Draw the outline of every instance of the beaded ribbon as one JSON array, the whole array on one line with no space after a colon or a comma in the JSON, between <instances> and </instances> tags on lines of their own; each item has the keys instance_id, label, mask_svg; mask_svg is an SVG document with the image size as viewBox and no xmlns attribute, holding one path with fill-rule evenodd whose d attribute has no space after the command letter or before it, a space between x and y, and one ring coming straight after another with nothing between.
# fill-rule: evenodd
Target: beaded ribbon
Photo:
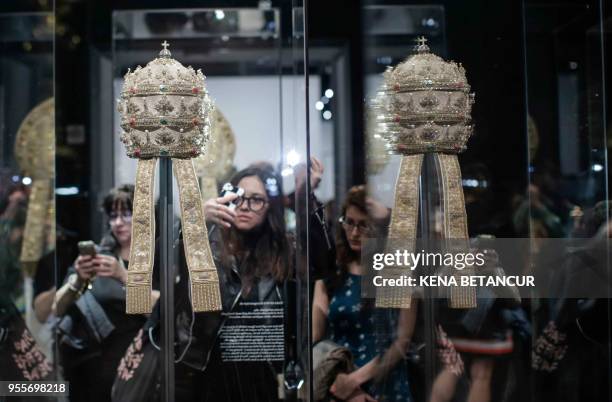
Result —
<instances>
[{"instance_id":1,"label":"beaded ribbon","mask_svg":"<svg viewBox=\"0 0 612 402\"><path fill-rule=\"evenodd\" d=\"M53 184L54 172L55 146L54 98L49 98L41 103L31 110L21 123L16 135L14 150L16 160L21 170L23 175L32 178L31 190L28 200L28 206L20 257L20 262L27 276L34 277L39 260L52 245L46 239L55 239L55 212Z\"/></svg>"},{"instance_id":2,"label":"beaded ribbon","mask_svg":"<svg viewBox=\"0 0 612 402\"><path fill-rule=\"evenodd\" d=\"M192 307L195 312L216 311L221 310L221 302L218 277L209 244L200 191L192 160L172 158L175 174L178 184L184 246L191 287ZM137 160L137 168L135 192L133 206L132 235L127 287L126 310L127 314L146 314L152 311L151 295L152 275L155 247L154 198L154 182L157 158Z\"/></svg>"},{"instance_id":3,"label":"beaded ribbon","mask_svg":"<svg viewBox=\"0 0 612 402\"><path fill-rule=\"evenodd\" d=\"M391 217L387 247L387 252L400 248L405 249L409 252L414 252L417 234L419 203L419 182L424 154L419 154L402 156L400 169L396 185L394 205ZM468 239L467 218L461 180L461 175L457 154L450 154L434 153L435 162L440 175L441 189L441 203L443 211L443 238L451 240L451 245L447 251L464 252L468 250ZM410 287L396 286L377 287L375 306L383 308L410 308L412 293ZM470 308L476 306L476 295L475 288L452 286L449 291L449 306L453 308ZM390 279L396 279L402 276L410 276L413 271L404 267L386 266L383 272L384 277ZM451 270L450 274L456 277L463 275L471 275L474 270L468 267L460 271L447 266ZM461 283L459 277L456 282Z\"/></svg>"}]
</instances>

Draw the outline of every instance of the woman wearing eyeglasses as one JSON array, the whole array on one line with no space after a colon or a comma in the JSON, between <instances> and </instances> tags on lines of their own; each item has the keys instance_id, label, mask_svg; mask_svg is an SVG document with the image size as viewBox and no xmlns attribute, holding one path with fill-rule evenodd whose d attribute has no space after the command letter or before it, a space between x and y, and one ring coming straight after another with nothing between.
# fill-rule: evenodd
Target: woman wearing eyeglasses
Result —
<instances>
[{"instance_id":1,"label":"woman wearing eyeglasses","mask_svg":"<svg viewBox=\"0 0 612 402\"><path fill-rule=\"evenodd\" d=\"M285 227L283 199L280 189L280 181L271 165L258 163L235 174L231 181L232 185L244 189L244 194L239 197L233 194L207 201L204 208L207 221L218 225L218 232L212 227L210 239L212 249L224 269L238 269L244 297L250 294L253 287L263 281L282 282L287 276L291 262L291 247ZM227 203L231 203L236 206L232 209Z\"/></svg>"},{"instance_id":2,"label":"woman wearing eyeglasses","mask_svg":"<svg viewBox=\"0 0 612 402\"><path fill-rule=\"evenodd\" d=\"M337 270L330 278L316 281L313 302L313 343L325 339L350 351L356 369L349 373L341 373L336 376L329 390L330 396L340 400L354 402L393 401L412 401L404 358L409 346L416 319L416 304L409 309L397 311L385 309L375 309L371 300L361 300L361 283L365 270L361 263L361 251L367 238L383 237L382 228L390 215L388 209L378 202L368 197L364 186L355 186L350 189L343 204L337 236Z\"/></svg>"},{"instance_id":3,"label":"woman wearing eyeglasses","mask_svg":"<svg viewBox=\"0 0 612 402\"><path fill-rule=\"evenodd\" d=\"M240 197L234 194L208 200L204 205L211 249L218 273L223 313L192 313L189 301L189 291L184 256L181 251L179 266L180 279L176 293L176 336L178 343L176 354L176 401L237 402L278 401L278 376L283 369L284 284L293 266L293 247L285 228L283 197L281 189L281 179L269 163L258 163L236 173L230 181L234 188L239 187L245 191ZM270 341L261 342L263 336Z\"/></svg>"},{"instance_id":4,"label":"woman wearing eyeglasses","mask_svg":"<svg viewBox=\"0 0 612 402\"><path fill-rule=\"evenodd\" d=\"M103 201L103 208L109 221L109 231L103 238L94 255L79 255L69 270L63 286L57 292L54 305L54 313L61 318L58 326L60 359L63 369L65 379L70 382L70 401L109 401L111 397L111 388L115 377L118 364L124 352L145 321L145 317L141 315L126 315L125 310L125 287L131 239L132 219L132 205L135 188L131 185L122 185L110 191ZM158 297L159 293L154 290L153 297Z\"/></svg>"},{"instance_id":5,"label":"woman wearing eyeglasses","mask_svg":"<svg viewBox=\"0 0 612 402\"><path fill-rule=\"evenodd\" d=\"M282 373L286 355L296 355L287 339L293 339L287 318L288 303L296 297L287 295L292 291L295 241L286 229L285 209L281 178L271 164L261 161L236 173L225 188L242 189L241 196L232 193L205 201L204 208L210 246L218 275L221 294L222 311L195 313L191 307L188 274L181 233L175 246L179 253L175 297L175 401L180 402L279 402L279 390L284 389ZM115 384L114 401L154 401L158 395L159 381L156 374L146 370L145 364L136 364L124 377L122 369ZM126 352L123 362L133 362L135 354L147 356L144 344L149 342L159 351L160 333L160 310L158 301L143 331L145 337L136 339L130 348L138 353ZM322 172L322 166L319 162L311 178L311 188ZM304 196L306 174L303 180L296 179L297 192Z\"/></svg>"}]
</instances>

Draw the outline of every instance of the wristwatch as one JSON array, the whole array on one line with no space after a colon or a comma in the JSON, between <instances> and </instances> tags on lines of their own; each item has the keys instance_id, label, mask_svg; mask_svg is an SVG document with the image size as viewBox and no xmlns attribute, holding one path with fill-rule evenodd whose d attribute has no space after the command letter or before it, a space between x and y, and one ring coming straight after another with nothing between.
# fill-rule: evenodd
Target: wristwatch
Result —
<instances>
[{"instance_id":1,"label":"wristwatch","mask_svg":"<svg viewBox=\"0 0 612 402\"><path fill-rule=\"evenodd\" d=\"M76 273L72 273L68 278L68 286L71 291L80 295L83 293L86 287L87 283L82 281Z\"/></svg>"}]
</instances>

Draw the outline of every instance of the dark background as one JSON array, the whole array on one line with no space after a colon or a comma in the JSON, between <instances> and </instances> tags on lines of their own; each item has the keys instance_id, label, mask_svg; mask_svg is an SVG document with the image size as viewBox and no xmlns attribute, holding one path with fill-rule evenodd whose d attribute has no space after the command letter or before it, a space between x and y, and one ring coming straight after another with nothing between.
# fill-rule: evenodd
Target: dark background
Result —
<instances>
[{"instance_id":1,"label":"dark background","mask_svg":"<svg viewBox=\"0 0 612 402\"><path fill-rule=\"evenodd\" d=\"M540 185L558 205L588 205L607 197L606 169L597 176L590 171L593 161L603 161L607 145L604 132L610 113L610 102L604 103L603 85L611 85L602 80L602 59L595 56L603 38L607 51L610 46L610 7L595 0L573 1L524 1L448 0L438 2L446 11L446 57L464 64L476 98L473 116L477 131L460 160L469 176L472 164L484 165L490 184L488 199L493 214L501 216L498 228L504 235L516 197L526 197L528 183L545 183ZM66 127L82 125L86 134L91 132L90 100L96 97L91 85L96 79L90 68L90 55L94 49L99 52L111 52L111 16L114 9L136 9L210 7L256 7L255 1L97 1L57 0L55 4L56 24L55 49L55 79L57 143L58 147L57 187L78 186L82 192L76 197L58 197L58 223L79 233L79 237L88 238L91 233L89 214L96 199L90 192L91 149L88 135L83 145L66 145ZM339 150L352 153L351 166L343 167L352 172L350 185L365 181L362 113L363 107L364 42L361 7L370 4L435 4L427 1L389 2L328 1L312 0L309 4L309 41L312 48L332 43L343 46L349 52L350 64L352 136L349 149ZM579 122L580 142L584 149L580 154L579 171L563 176L559 171L559 144L557 76L567 70L578 74L580 84L579 101L580 107ZM0 12L18 12L50 9L50 3L35 1L2 1ZM531 160L528 156L527 111L531 114L538 127L540 145ZM282 20L289 20L291 4L286 1L272 1L272 7L279 6L283 11ZM606 28L603 37L593 31L602 20ZM312 63L310 72L320 72L324 65Z\"/></svg>"}]
</instances>

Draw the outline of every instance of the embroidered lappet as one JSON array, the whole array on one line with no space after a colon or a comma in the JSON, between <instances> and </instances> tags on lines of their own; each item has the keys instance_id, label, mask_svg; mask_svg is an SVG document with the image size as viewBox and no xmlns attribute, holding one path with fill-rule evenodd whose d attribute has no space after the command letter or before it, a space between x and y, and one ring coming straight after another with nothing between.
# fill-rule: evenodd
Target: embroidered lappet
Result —
<instances>
[{"instance_id":1,"label":"embroidered lappet","mask_svg":"<svg viewBox=\"0 0 612 402\"><path fill-rule=\"evenodd\" d=\"M15 143L15 156L23 176L32 179L20 258L21 265L28 276L34 276L38 262L44 254L50 250L55 238L55 211L53 186L55 159L55 117L54 98L49 98L41 103L31 110L22 122L17 132Z\"/></svg>"}]
</instances>

